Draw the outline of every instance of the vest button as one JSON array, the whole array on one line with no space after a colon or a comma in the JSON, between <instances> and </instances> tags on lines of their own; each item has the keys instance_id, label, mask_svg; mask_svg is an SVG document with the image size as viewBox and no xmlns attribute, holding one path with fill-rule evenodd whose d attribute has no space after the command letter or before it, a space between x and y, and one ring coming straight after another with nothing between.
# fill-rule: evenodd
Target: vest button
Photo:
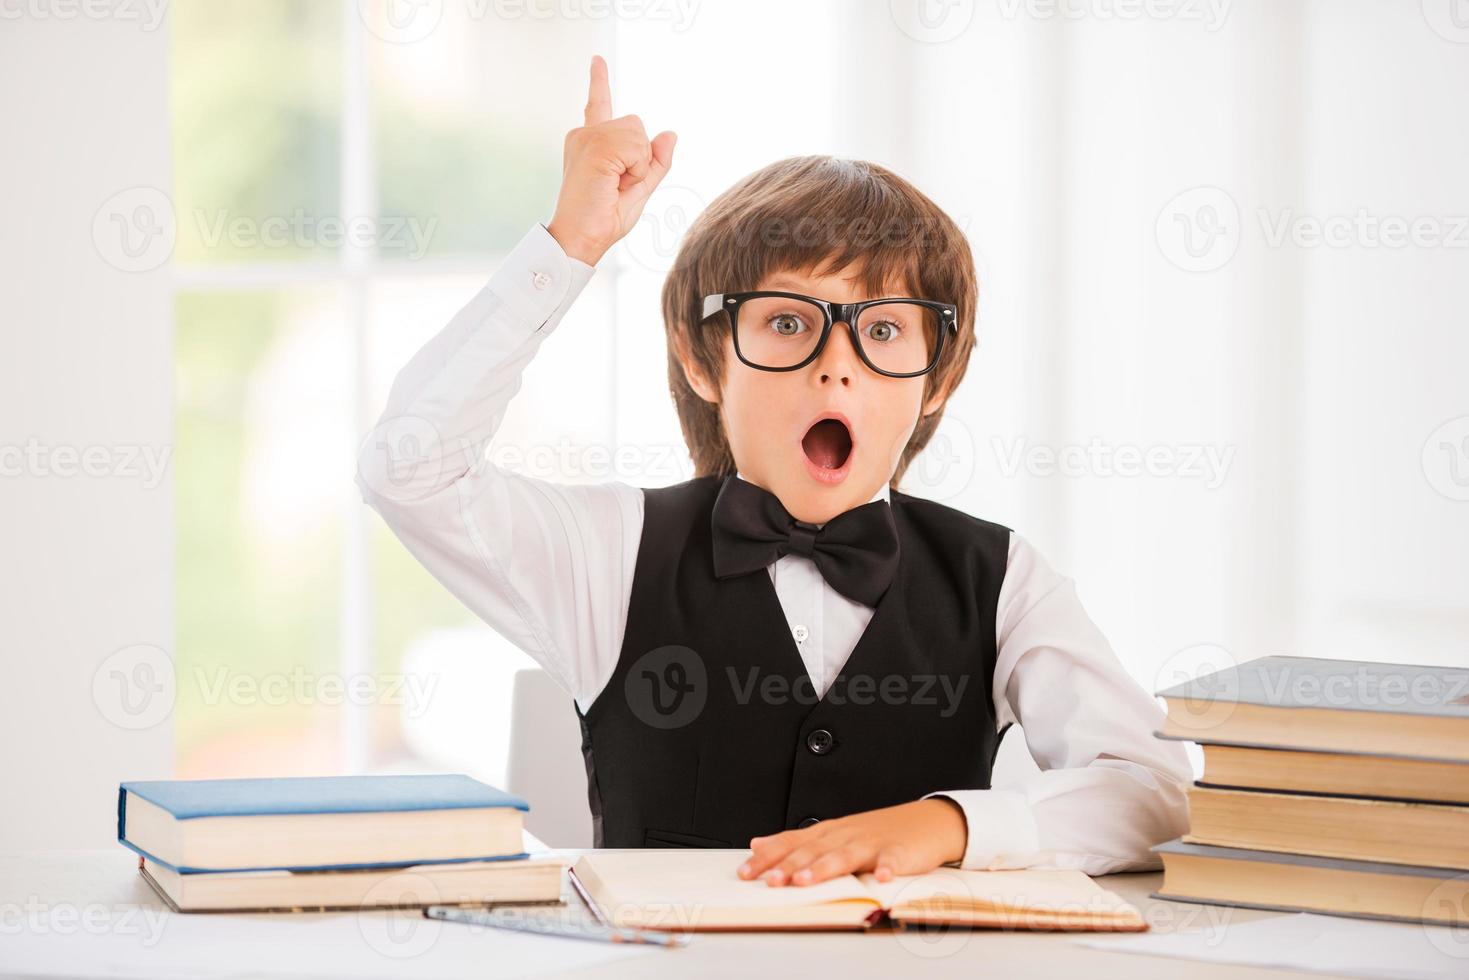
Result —
<instances>
[{"instance_id":1,"label":"vest button","mask_svg":"<svg viewBox=\"0 0 1469 980\"><path fill-rule=\"evenodd\" d=\"M832 748L834 744L834 737L828 730L818 729L809 733L806 739L806 745L813 754L820 755L827 754Z\"/></svg>"},{"instance_id":2,"label":"vest button","mask_svg":"<svg viewBox=\"0 0 1469 980\"><path fill-rule=\"evenodd\" d=\"M819 823L819 818L813 817L806 817L799 822L798 829L805 829Z\"/></svg>"}]
</instances>

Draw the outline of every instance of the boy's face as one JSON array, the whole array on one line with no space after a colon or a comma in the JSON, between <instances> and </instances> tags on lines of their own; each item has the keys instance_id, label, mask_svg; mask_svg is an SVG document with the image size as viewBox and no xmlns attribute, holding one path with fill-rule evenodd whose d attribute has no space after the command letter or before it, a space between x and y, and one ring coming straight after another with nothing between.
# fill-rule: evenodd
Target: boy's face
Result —
<instances>
[{"instance_id":1,"label":"boy's face","mask_svg":"<svg viewBox=\"0 0 1469 980\"><path fill-rule=\"evenodd\" d=\"M698 366L685 356L681 361L693 389L708 402L722 402L724 428L738 469L745 478L775 494L795 519L821 523L870 500L891 478L919 418L937 410L943 405L943 391L924 403L925 376L897 379L875 373L861 361L845 323L835 323L825 347L814 361L800 370L777 372L758 370L738 361L729 331L725 332L724 375L717 388L698 374ZM833 302L849 303L877 297L862 295L854 269L820 277L789 271L774 272L754 288L794 292ZM894 284L883 296L913 296L902 284Z\"/></svg>"}]
</instances>

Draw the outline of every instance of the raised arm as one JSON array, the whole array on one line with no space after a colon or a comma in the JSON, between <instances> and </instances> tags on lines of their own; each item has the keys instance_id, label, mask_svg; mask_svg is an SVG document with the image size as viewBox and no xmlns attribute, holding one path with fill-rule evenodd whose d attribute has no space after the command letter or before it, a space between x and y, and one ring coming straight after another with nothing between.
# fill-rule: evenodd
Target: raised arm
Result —
<instances>
[{"instance_id":1,"label":"raised arm","mask_svg":"<svg viewBox=\"0 0 1469 980\"><path fill-rule=\"evenodd\" d=\"M649 141L637 116L612 117L606 63L599 56L593 60L585 123L566 138L562 185L552 222L533 226L478 294L408 362L394 381L382 418L360 445L356 480L363 496L423 565L471 610L536 660L585 707L596 697L616 662L642 523L642 491L623 482L567 486L498 469L484 455L529 362L584 287L602 255L634 225L648 198L671 166L673 133Z\"/></svg>"}]
</instances>

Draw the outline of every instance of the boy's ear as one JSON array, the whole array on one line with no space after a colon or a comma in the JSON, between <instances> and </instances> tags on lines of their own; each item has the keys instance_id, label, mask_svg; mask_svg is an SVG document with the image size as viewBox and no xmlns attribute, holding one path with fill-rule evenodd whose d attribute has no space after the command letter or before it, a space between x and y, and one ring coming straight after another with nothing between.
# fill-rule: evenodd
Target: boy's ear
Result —
<instances>
[{"instance_id":1,"label":"boy's ear","mask_svg":"<svg viewBox=\"0 0 1469 980\"><path fill-rule=\"evenodd\" d=\"M690 354L681 334L675 333L673 338L675 353L683 370L686 379L690 386L699 397L712 404L719 404L720 394L718 387L710 382L698 363Z\"/></svg>"}]
</instances>

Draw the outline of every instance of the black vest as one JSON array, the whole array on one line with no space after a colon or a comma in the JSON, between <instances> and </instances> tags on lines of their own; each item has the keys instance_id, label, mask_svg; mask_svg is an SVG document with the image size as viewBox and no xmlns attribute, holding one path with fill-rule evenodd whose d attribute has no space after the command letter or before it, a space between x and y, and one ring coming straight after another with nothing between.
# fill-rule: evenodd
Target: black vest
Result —
<instances>
[{"instance_id":1,"label":"black vest","mask_svg":"<svg viewBox=\"0 0 1469 980\"><path fill-rule=\"evenodd\" d=\"M1008 559L1009 529L895 490L889 493L901 546L897 573L843 669L818 702L767 569L720 581L713 574L710 515L724 477L701 477L671 487L645 490L645 514L620 659L610 682L580 719L596 847L748 846L749 838L861 811L915 800L932 791L989 788L994 757L1004 732L997 731L991 689L996 657L996 607Z\"/></svg>"}]
</instances>

